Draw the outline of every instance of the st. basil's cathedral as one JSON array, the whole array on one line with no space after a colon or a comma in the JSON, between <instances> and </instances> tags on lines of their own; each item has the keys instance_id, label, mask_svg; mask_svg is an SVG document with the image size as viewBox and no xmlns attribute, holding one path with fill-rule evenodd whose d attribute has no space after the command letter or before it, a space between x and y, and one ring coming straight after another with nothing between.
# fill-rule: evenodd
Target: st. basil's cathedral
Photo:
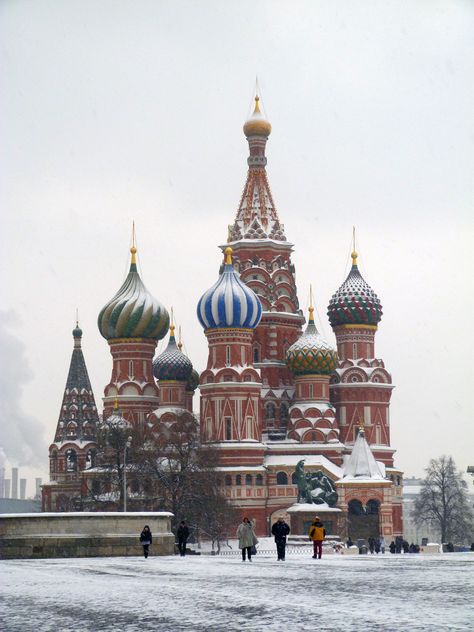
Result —
<instances>
[{"instance_id":1,"label":"st. basil's cathedral","mask_svg":"<svg viewBox=\"0 0 474 632\"><path fill-rule=\"evenodd\" d=\"M229 228L227 243L222 247L224 258L216 283L203 294L197 305L197 316L207 340L209 353L206 367L199 376L177 340L167 310L145 287L136 268L136 248L132 245L130 270L121 288L98 314L98 329L109 345L113 370L104 391L102 420L119 414L126 424L170 424L183 414L192 415L195 390L200 389L200 441L209 442L219 450L223 489L230 502L243 514L255 518L258 535L267 535L274 521L282 514L291 522L292 532L304 534L315 513L323 518L327 533L343 537L364 535L364 521L387 539L402 535L402 474L394 465L394 450L390 443L389 405L393 387L391 377L375 353L375 335L383 313L379 298L361 275L354 246L350 273L328 303L328 318L336 338L337 350L319 334L313 318L314 306L310 305L307 326L298 301L292 256L293 244L288 242L269 187L266 169L266 146L272 127L261 112L258 95L253 113L242 128L249 145L247 177L235 219ZM74 348L54 440L49 449L50 482L43 486L43 511L66 511L77 509L71 499L77 498L94 463L96 431L101 424L81 347L82 332L78 325L73 331ZM170 332L166 349L155 358L156 345Z\"/></svg>"}]
</instances>

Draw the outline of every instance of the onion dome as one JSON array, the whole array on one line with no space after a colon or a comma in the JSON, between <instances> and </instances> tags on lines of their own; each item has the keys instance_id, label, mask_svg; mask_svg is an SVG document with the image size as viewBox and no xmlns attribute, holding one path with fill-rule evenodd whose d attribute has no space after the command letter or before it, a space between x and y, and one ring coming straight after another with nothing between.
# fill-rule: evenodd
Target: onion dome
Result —
<instances>
[{"instance_id":1,"label":"onion dome","mask_svg":"<svg viewBox=\"0 0 474 632\"><path fill-rule=\"evenodd\" d=\"M378 297L361 275L357 265L357 252L353 251L351 256L353 261L351 270L346 280L332 297L328 307L328 314L330 323L332 327L342 325L370 325L375 326L380 322L382 315L382 306Z\"/></svg>"},{"instance_id":2,"label":"onion dome","mask_svg":"<svg viewBox=\"0 0 474 632\"><path fill-rule=\"evenodd\" d=\"M194 369L193 369L189 378L186 384L186 390L194 392L197 388L199 385L200 381L200 377L198 372Z\"/></svg>"},{"instance_id":3,"label":"onion dome","mask_svg":"<svg viewBox=\"0 0 474 632\"><path fill-rule=\"evenodd\" d=\"M250 118L246 122L243 127L243 130L246 137L253 136L263 136L268 137L271 132L271 124L265 118L260 110L259 103L259 96L255 95L255 106L254 111Z\"/></svg>"},{"instance_id":4,"label":"onion dome","mask_svg":"<svg viewBox=\"0 0 474 632\"><path fill-rule=\"evenodd\" d=\"M336 350L319 334L315 325L313 315L314 309L311 305L309 309L309 318L307 327L305 331L295 343L289 347L286 356L286 363L291 372L297 375L328 375L332 373L336 367L338 362L338 358Z\"/></svg>"},{"instance_id":5,"label":"onion dome","mask_svg":"<svg viewBox=\"0 0 474 632\"><path fill-rule=\"evenodd\" d=\"M102 423L102 427L112 430L120 430L131 429L133 426L133 424L124 418L119 408L118 400L116 400L114 404L114 408L112 414L107 417Z\"/></svg>"},{"instance_id":6,"label":"onion dome","mask_svg":"<svg viewBox=\"0 0 474 632\"><path fill-rule=\"evenodd\" d=\"M234 328L245 328L254 329L259 324L262 312L262 307L258 296L241 280L239 275L235 270L232 263L232 248L228 247L225 250L225 261L224 268L217 282L208 290L204 294L198 302L197 315L203 329Z\"/></svg>"},{"instance_id":7,"label":"onion dome","mask_svg":"<svg viewBox=\"0 0 474 632\"><path fill-rule=\"evenodd\" d=\"M158 340L164 338L169 326L169 314L162 304L149 293L143 283L137 271L136 258L136 249L133 245L130 250L131 254L131 263L129 273L121 287L115 295L102 309L98 318L98 325L101 335L108 340L122 338L142 338Z\"/></svg>"},{"instance_id":8,"label":"onion dome","mask_svg":"<svg viewBox=\"0 0 474 632\"><path fill-rule=\"evenodd\" d=\"M76 322L76 327L73 329L72 334L75 339L78 338L82 338L83 332L81 328L79 326L78 322Z\"/></svg>"},{"instance_id":9,"label":"onion dome","mask_svg":"<svg viewBox=\"0 0 474 632\"><path fill-rule=\"evenodd\" d=\"M167 348L154 360L153 367L153 374L159 380L169 380L186 381L190 378L193 368L191 361L177 346L174 334L175 326L171 324L170 331L170 336Z\"/></svg>"}]
</instances>

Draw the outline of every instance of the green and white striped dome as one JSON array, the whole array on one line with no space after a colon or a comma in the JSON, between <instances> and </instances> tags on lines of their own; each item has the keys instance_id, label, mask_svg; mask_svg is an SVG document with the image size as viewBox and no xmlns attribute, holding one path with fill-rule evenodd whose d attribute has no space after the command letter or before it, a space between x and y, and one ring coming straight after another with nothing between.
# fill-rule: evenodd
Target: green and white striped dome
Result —
<instances>
[{"instance_id":1,"label":"green and white striped dome","mask_svg":"<svg viewBox=\"0 0 474 632\"><path fill-rule=\"evenodd\" d=\"M141 338L159 340L165 336L169 327L169 315L165 307L149 293L138 274L136 262L136 247L131 247L132 258L129 272L122 286L115 295L102 309L98 317L98 327L101 334L107 340L123 338Z\"/></svg>"}]
</instances>

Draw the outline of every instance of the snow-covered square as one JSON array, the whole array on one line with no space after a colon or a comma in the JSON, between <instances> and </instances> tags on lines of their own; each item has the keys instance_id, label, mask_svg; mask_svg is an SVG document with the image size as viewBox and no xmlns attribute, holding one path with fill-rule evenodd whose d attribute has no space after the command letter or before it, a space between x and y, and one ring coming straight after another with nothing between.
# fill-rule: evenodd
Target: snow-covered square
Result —
<instances>
[{"instance_id":1,"label":"snow-covered square","mask_svg":"<svg viewBox=\"0 0 474 632\"><path fill-rule=\"evenodd\" d=\"M0 565L0 629L4 632L76 632L115 631L207 632L312 630L338 632L404 631L411 632L465 631L474 629L474 554L348 556L328 555L321 560L314 560L308 555L289 553L285 562L278 562L273 554L259 552L251 563L242 562L239 555L170 557L69 559L3 561Z\"/></svg>"}]
</instances>

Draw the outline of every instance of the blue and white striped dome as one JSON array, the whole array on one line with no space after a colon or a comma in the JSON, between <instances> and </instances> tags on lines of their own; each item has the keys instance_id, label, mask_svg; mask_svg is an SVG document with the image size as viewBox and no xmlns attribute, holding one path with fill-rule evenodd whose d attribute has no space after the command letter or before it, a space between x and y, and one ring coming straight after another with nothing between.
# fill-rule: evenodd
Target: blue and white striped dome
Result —
<instances>
[{"instance_id":1,"label":"blue and white striped dome","mask_svg":"<svg viewBox=\"0 0 474 632\"><path fill-rule=\"evenodd\" d=\"M262 312L262 307L258 296L246 285L240 279L232 264L232 249L228 246L225 250L225 262L224 269L217 282L208 290L204 294L198 302L197 311L198 318L204 329L233 328L256 328L260 321Z\"/></svg>"}]
</instances>

